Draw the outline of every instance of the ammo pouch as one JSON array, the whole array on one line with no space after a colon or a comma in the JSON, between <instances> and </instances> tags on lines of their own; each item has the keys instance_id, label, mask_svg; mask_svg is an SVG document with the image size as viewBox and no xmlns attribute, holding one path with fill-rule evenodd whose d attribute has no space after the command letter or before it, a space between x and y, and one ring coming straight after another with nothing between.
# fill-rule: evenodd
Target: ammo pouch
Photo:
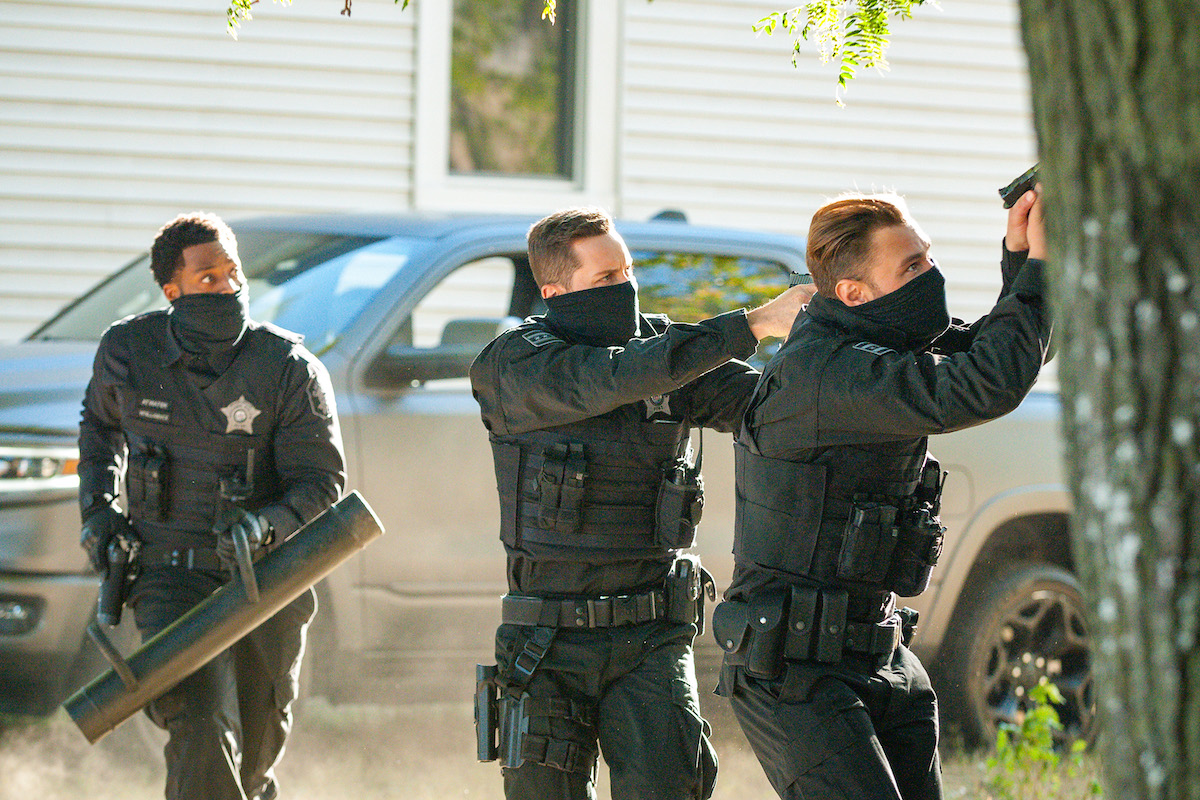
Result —
<instances>
[{"instance_id":1,"label":"ammo pouch","mask_svg":"<svg viewBox=\"0 0 1200 800\"><path fill-rule=\"evenodd\" d=\"M898 620L888 620L882 623L847 623L848 599L846 590L793 585L787 589L774 591L746 601L724 601L713 612L713 631L718 643L727 654L726 663L742 667L750 677L770 680L781 677L786 661L840 662L845 649L876 655L890 653L898 642Z\"/></svg>"},{"instance_id":2,"label":"ammo pouch","mask_svg":"<svg viewBox=\"0 0 1200 800\"><path fill-rule=\"evenodd\" d=\"M879 583L887 576L891 560L899 535L896 520L898 510L897 506L873 501L854 502L844 531L838 558L836 574L839 579L875 583Z\"/></svg>"},{"instance_id":3,"label":"ammo pouch","mask_svg":"<svg viewBox=\"0 0 1200 800\"><path fill-rule=\"evenodd\" d=\"M727 654L727 662L744 668L750 676L768 680L778 678L782 673L784 636L786 623L784 619L785 592L774 592L746 601L725 601L717 605L713 613L713 631L718 643Z\"/></svg>"},{"instance_id":4,"label":"ammo pouch","mask_svg":"<svg viewBox=\"0 0 1200 800\"><path fill-rule=\"evenodd\" d=\"M168 503L167 490L169 479L167 454L155 446L143 451L131 454L129 458L126 483L131 518L163 523L167 519Z\"/></svg>"},{"instance_id":5,"label":"ammo pouch","mask_svg":"<svg viewBox=\"0 0 1200 800\"><path fill-rule=\"evenodd\" d=\"M564 533L578 532L582 522L581 510L584 493L584 483L587 476L587 464L582 443L559 443L548 447L544 452L544 460L537 479L539 504L538 525L544 529L551 529Z\"/></svg>"},{"instance_id":6,"label":"ammo pouch","mask_svg":"<svg viewBox=\"0 0 1200 800\"><path fill-rule=\"evenodd\" d=\"M666 581L665 588L667 610L666 621L678 624L696 624L698 633L703 635L705 622L705 598L715 600L715 582L711 574L701 566L699 557L689 554L683 554L678 556Z\"/></svg>"},{"instance_id":7,"label":"ammo pouch","mask_svg":"<svg viewBox=\"0 0 1200 800\"><path fill-rule=\"evenodd\" d=\"M686 549L694 545L696 528L702 516L704 496L703 480L700 473L703 447L701 430L699 447L694 465L688 463L686 457L681 457L667 470L659 489L656 505L655 530L655 543L668 549Z\"/></svg>"}]
</instances>

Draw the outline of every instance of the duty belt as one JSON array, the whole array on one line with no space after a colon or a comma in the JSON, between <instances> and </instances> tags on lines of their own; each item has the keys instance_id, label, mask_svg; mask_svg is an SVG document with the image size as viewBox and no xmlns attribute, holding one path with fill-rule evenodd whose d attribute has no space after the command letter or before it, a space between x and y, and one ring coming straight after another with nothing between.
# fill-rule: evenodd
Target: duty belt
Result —
<instances>
[{"instance_id":1,"label":"duty belt","mask_svg":"<svg viewBox=\"0 0 1200 800\"><path fill-rule=\"evenodd\" d=\"M641 594L610 596L587 599L568 599L558 600L509 594L502 597L502 622L508 624L549 627L599 628L638 624L663 619L667 616L667 605L663 590L653 590Z\"/></svg>"},{"instance_id":2,"label":"duty belt","mask_svg":"<svg viewBox=\"0 0 1200 800\"><path fill-rule=\"evenodd\" d=\"M162 544L143 544L139 553L138 562L142 569L163 566L172 566L211 572L225 572L228 568L222 564L214 548L178 547ZM265 547L252 552L252 560L257 561L267 553Z\"/></svg>"}]
</instances>

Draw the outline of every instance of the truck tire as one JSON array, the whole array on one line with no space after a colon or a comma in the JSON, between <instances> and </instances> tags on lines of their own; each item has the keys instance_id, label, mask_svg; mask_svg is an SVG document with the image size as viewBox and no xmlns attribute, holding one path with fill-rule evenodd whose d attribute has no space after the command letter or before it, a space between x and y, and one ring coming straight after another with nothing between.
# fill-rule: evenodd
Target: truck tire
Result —
<instances>
[{"instance_id":1,"label":"truck tire","mask_svg":"<svg viewBox=\"0 0 1200 800\"><path fill-rule=\"evenodd\" d=\"M1078 581L1070 572L1054 564L1021 562L1006 565L978 591L968 586L954 616L939 671L943 679L943 715L959 721L966 744L993 746L1000 723L1017 723L1029 703L1028 692L1044 677L1058 686L1065 702L1056 708L1063 726L1062 737L1092 741L1096 733L1096 713L1092 671L1092 648Z\"/></svg>"}]
</instances>

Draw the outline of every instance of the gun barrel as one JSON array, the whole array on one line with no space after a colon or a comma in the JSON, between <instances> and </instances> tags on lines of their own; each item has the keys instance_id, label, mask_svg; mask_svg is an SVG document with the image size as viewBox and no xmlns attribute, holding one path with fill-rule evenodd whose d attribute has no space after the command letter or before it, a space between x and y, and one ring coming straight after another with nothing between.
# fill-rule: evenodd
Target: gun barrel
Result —
<instances>
[{"instance_id":1,"label":"gun barrel","mask_svg":"<svg viewBox=\"0 0 1200 800\"><path fill-rule=\"evenodd\" d=\"M125 661L136 678L136 687L131 690L112 668L69 697L62 705L90 743L94 743L181 680L188 677L383 533L383 527L364 499L354 491L289 538L255 565L259 592L258 602L250 602L242 581L231 581L145 643Z\"/></svg>"}]
</instances>

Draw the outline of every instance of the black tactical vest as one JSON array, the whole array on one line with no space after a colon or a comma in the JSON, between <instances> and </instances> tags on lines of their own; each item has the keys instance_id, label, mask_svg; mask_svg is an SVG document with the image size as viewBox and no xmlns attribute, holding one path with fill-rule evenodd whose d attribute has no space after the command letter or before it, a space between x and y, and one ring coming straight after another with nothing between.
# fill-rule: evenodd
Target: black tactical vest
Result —
<instances>
[{"instance_id":1,"label":"black tactical vest","mask_svg":"<svg viewBox=\"0 0 1200 800\"><path fill-rule=\"evenodd\" d=\"M739 562L809 579L823 585L842 586L857 594L890 590L909 597L923 591L941 548L941 529L936 517L941 485L940 467L931 458L927 469L926 438L901 442L829 448L816 464L773 459L754 452L744 441L735 444L736 491L734 553Z\"/></svg>"},{"instance_id":2,"label":"black tactical vest","mask_svg":"<svg viewBox=\"0 0 1200 800\"><path fill-rule=\"evenodd\" d=\"M689 430L682 421L648 421L640 404L629 404L607 414L565 426L491 439L501 508L501 539L507 546L533 559L595 563L659 556L692 545L702 502L702 486L699 481L678 481Z\"/></svg>"},{"instance_id":3,"label":"black tactical vest","mask_svg":"<svg viewBox=\"0 0 1200 800\"><path fill-rule=\"evenodd\" d=\"M238 506L253 510L278 496L279 485L272 452L272 436L275 426L275 398L281 384L291 342L263 329L249 329L237 357L225 373L203 390L189 381L180 364L163 365L162 337L169 336L164 319L130 337L129 376L120 388L121 425L129 451L126 482L130 519L146 541L194 543L197 537L209 537L223 502L235 501Z\"/></svg>"}]
</instances>

